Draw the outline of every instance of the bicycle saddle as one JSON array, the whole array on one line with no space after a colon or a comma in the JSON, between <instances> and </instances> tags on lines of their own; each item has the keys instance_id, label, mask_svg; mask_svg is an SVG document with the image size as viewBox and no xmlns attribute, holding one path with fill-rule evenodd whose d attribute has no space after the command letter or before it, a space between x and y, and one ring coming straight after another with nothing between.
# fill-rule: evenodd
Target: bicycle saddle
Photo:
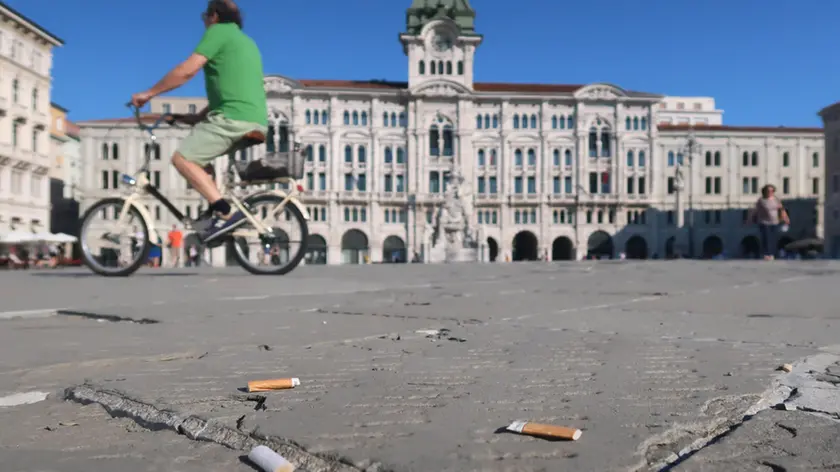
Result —
<instances>
[{"instance_id":1,"label":"bicycle saddle","mask_svg":"<svg viewBox=\"0 0 840 472\"><path fill-rule=\"evenodd\" d=\"M265 142L266 138L265 134L258 130L254 130L245 134L240 141L241 146L247 147L261 144Z\"/></svg>"}]
</instances>

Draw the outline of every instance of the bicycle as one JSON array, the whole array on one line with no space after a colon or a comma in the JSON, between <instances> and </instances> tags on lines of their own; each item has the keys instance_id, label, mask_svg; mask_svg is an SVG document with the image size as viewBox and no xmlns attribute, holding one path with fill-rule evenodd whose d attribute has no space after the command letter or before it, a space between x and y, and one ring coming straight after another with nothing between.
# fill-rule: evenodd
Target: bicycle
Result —
<instances>
[{"instance_id":1,"label":"bicycle","mask_svg":"<svg viewBox=\"0 0 840 472\"><path fill-rule=\"evenodd\" d=\"M295 142L292 151L268 153L262 159L237 163L235 157L237 151L265 143L266 137L262 132L255 131L247 134L231 148L227 170L221 189L223 198L231 202L231 206L244 213L247 222L229 234L212 241L207 247L212 248L227 244L237 263L250 273L258 275L283 275L297 267L305 255L310 215L298 197L305 189L295 180L302 177L305 158L299 142ZM149 210L142 200L148 195L163 205L189 232L209 223L208 215L200 215L195 219L185 216L151 183L149 169L157 138L155 132L165 121L174 126L178 115L161 114L151 126L144 124L139 108L130 105L139 128L148 135L149 145L145 146L143 166L133 175L120 174L120 182L131 190L123 197L103 198L87 209L80 221L80 242L83 263L94 272L103 276L127 276L133 274L147 261L152 245L161 246L163 241ZM293 222L300 225L300 248L296 251L290 251L291 235L276 223ZM116 231L103 231L92 246L87 237L104 229L92 224L96 215L102 215L107 222L113 222L120 228ZM245 238L254 236L259 240L260 250L253 254L239 245ZM271 185L272 189L264 188L240 198L236 191L253 185ZM113 220L108 221L108 206L114 206ZM212 163L204 170L215 178ZM276 184L285 185L289 192L275 188ZM250 257L255 255L258 260L255 264Z\"/></svg>"}]
</instances>

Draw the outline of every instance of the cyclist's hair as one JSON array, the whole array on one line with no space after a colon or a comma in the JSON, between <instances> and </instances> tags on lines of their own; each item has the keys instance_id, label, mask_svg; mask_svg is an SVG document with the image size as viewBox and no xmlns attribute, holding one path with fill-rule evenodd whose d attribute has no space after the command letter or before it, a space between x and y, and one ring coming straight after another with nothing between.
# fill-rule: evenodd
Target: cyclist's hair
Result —
<instances>
[{"instance_id":1,"label":"cyclist's hair","mask_svg":"<svg viewBox=\"0 0 840 472\"><path fill-rule=\"evenodd\" d=\"M240 10L232 0L211 0L208 2L207 13L209 15L216 14L218 18L218 23L235 23L241 30L242 26L242 18Z\"/></svg>"}]
</instances>

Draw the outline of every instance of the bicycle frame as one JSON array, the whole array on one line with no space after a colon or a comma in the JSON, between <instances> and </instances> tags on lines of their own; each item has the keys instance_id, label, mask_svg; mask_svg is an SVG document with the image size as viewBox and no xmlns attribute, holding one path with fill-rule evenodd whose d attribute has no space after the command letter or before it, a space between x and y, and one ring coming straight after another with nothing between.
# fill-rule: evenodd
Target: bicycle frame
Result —
<instances>
[{"instance_id":1,"label":"bicycle frame","mask_svg":"<svg viewBox=\"0 0 840 472\"><path fill-rule=\"evenodd\" d=\"M141 200L146 193L166 207L187 230L192 229L192 220L188 218L165 197L149 180L147 173L149 169L154 146L147 146L144 155L144 163L134 175L122 174L121 181L135 189L127 198L118 218L118 223L124 223L131 207L136 208L147 228L149 237L155 236L153 244L162 239L146 206ZM271 214L275 215L284 209L287 204L291 204L298 208L306 221L310 221L310 216L306 208L296 196L304 191L302 185L292 178L283 178L269 181L253 182L235 182L236 173L234 160L229 155L228 170L222 190L223 197L227 197L255 228L258 235L269 234L271 230L257 220L251 212L246 209L241 199L234 194L234 189L255 185L275 183L287 183L290 190L289 194L277 189L257 191L246 196L244 200L259 195L272 194L284 199L272 209ZM153 131L169 118L173 118L173 114L163 114L150 126L144 125L138 108L132 106L139 128L148 133L150 143L154 145L158 141ZM236 236L252 235L254 231L236 230L231 235Z\"/></svg>"}]
</instances>

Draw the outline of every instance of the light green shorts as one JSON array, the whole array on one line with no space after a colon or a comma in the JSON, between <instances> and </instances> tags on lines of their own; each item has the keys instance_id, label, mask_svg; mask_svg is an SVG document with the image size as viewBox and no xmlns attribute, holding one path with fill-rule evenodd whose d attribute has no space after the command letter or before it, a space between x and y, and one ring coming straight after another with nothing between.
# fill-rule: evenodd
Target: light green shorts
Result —
<instances>
[{"instance_id":1,"label":"light green shorts","mask_svg":"<svg viewBox=\"0 0 840 472\"><path fill-rule=\"evenodd\" d=\"M265 134L268 128L259 124L233 120L226 118L219 112L211 112L205 120L195 125L191 133L181 141L177 150L184 158L199 165L204 166L208 164L218 157L227 154L235 149L235 145L249 132L258 130Z\"/></svg>"}]
</instances>

